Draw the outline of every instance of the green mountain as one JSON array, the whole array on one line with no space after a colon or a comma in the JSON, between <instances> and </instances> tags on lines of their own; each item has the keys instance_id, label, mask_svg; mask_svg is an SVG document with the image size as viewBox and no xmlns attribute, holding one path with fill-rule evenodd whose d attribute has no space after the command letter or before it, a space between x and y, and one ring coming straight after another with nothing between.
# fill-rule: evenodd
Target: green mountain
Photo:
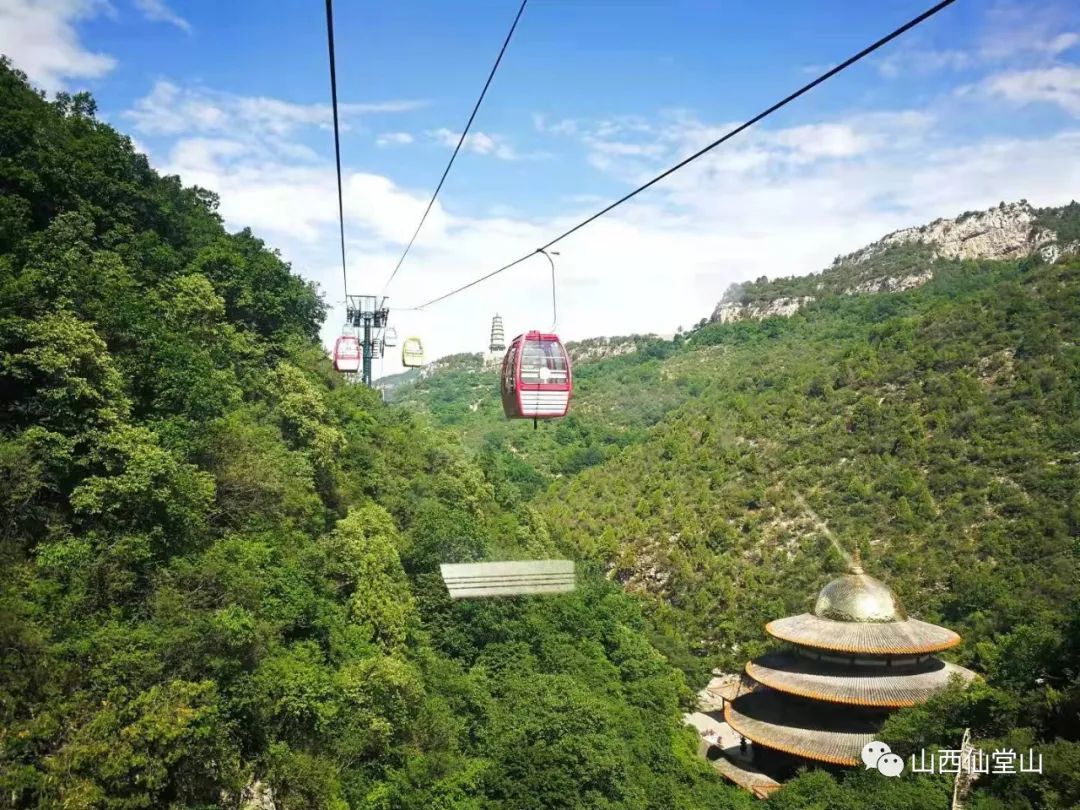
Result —
<instances>
[{"instance_id":1,"label":"green mountain","mask_svg":"<svg viewBox=\"0 0 1080 810\"><path fill-rule=\"evenodd\" d=\"M665 413L685 401L697 389L685 378L661 386L662 361L676 353L681 336L670 342L652 335L603 338L566 345L574 363L574 400L570 416L534 430L531 422L504 420L500 396L498 368L485 364L482 355L457 355L434 362L418 379L394 386L387 400L405 410L426 415L433 424L453 430L467 446L477 451L481 466L514 485L515 495L530 497L559 477L569 476L612 457L624 447L640 441Z\"/></svg>"},{"instance_id":2,"label":"green mountain","mask_svg":"<svg viewBox=\"0 0 1080 810\"><path fill-rule=\"evenodd\" d=\"M732 292L714 315L685 336L598 339L575 346L577 392L571 417L540 427L502 420L494 374L479 358L455 357L389 387L391 403L334 375L317 337L325 309L316 292L249 231L225 232L212 193L156 174L127 138L95 119L94 101L84 93L45 100L4 63L0 82L0 807L23 808L702 808L751 807L755 800L722 782L695 756L696 739L677 720L712 665L733 669L764 645L763 622L802 608L840 564L828 532L898 590L911 612L958 629L967 638L957 655L986 681L894 717L885 731L895 750L955 744L969 726L984 749L1038 747L1044 773L980 778L969 805L978 808L1066 808L1080 804L1080 613L1077 594L1080 527L1080 264L1074 256L1080 205L1041 211L1019 203L891 235L817 276L758 281ZM562 554L579 558L579 592L568 596L451 604L437 574L438 562ZM809 771L769 798L775 808L938 808L950 800L948 777Z\"/></svg>"},{"instance_id":3,"label":"green mountain","mask_svg":"<svg viewBox=\"0 0 1080 810\"><path fill-rule=\"evenodd\" d=\"M690 695L683 679L648 642L639 604L598 573L582 570L578 592L568 596L451 604L437 572L437 562L539 556L555 552L542 517L491 470L482 471L454 438L334 375L317 337L325 308L313 289L249 231L225 232L212 193L156 174L127 138L95 119L93 99L84 94L45 100L4 62L0 67L0 807L9 808L629 808L749 807L750 799L720 782L694 754L696 742L677 720Z\"/></svg>"},{"instance_id":4,"label":"green mountain","mask_svg":"<svg viewBox=\"0 0 1080 810\"><path fill-rule=\"evenodd\" d=\"M953 746L968 726L984 746L1042 744L1056 762L1040 780L983 779L975 793L978 807L1064 807L1080 800L1080 413L1080 260L1076 255L1080 205L1038 210L1019 202L894 234L812 276L760 280L729 291L711 318L675 341L641 341L634 353L577 365L574 407L567 420L540 427L500 419L495 378L450 369L398 392L398 401L439 423L457 425L486 471L500 473L528 495L562 549L602 565L608 576L642 598L654 643L700 687L714 665L732 671L766 648L765 622L809 609L819 587L844 566L831 537L846 551L859 550L869 570L892 585L913 614L954 628L966 638L955 659L985 675L985 683L965 696L947 696L929 709L901 713L891 727L898 743L915 738ZM796 782L774 797L779 806L822 806ZM997 258L970 256L973 238L982 251Z\"/></svg>"}]
</instances>

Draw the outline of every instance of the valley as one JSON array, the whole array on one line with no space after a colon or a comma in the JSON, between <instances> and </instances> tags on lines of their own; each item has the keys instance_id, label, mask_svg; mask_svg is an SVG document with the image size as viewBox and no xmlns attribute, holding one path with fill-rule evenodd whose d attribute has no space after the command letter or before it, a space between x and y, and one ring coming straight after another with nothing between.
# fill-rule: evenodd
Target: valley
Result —
<instances>
[{"instance_id":1,"label":"valley","mask_svg":"<svg viewBox=\"0 0 1080 810\"><path fill-rule=\"evenodd\" d=\"M978 779L969 800L979 810L1075 807L1080 800L1080 280L1080 205L1041 210L1018 202L891 235L812 276L796 268L732 288L694 328L674 334L594 338L568 346L577 364L570 416L541 425L503 419L496 370L480 355L457 355L383 382L384 396L335 372L319 336L328 302L250 229L226 230L216 193L158 173L131 139L100 119L89 93L59 93L50 101L5 60L0 65L0 762L0 807L204 810L591 808L698 810L760 806L699 758L700 736L679 722L715 668L731 673L771 648L764 623L808 611L816 593L856 556L915 616L961 633L965 642L941 656L978 674L969 689L951 688L891 716L881 735L899 753L958 744L967 729L983 748L1039 749L1043 772ZM768 808L941 808L954 784L943 774L889 780L870 770L806 769L768 797ZM561 556L577 561L577 591L553 597L452 602L439 575L439 563Z\"/></svg>"}]
</instances>

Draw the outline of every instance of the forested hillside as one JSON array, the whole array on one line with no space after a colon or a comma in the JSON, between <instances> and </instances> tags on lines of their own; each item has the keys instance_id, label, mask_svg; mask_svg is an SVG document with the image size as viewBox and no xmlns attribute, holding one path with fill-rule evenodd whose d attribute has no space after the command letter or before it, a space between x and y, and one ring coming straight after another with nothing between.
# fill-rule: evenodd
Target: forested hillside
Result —
<instances>
[{"instance_id":1,"label":"forested hillside","mask_svg":"<svg viewBox=\"0 0 1080 810\"><path fill-rule=\"evenodd\" d=\"M681 608L676 626L703 653L725 659L734 644L742 654L768 616L803 608L824 574L838 565L812 515L818 513L849 548L857 546L915 610L948 622L967 634L969 655L983 639L1020 624L1044 625L1076 591L1074 534L1080 525L1077 467L1080 444L1080 352L1080 261L1051 265L1022 263L939 263L933 281L921 289L895 295L834 297L790 319L703 327L693 336L693 347L664 362L667 376L694 375L704 388L615 461L559 482L539 500L557 537L592 538L597 546L586 550L614 563L616 576L669 601L699 600L700 609ZM970 607L992 597L991 581L1005 601L992 603L979 623L971 620ZM756 600L735 610L741 582L752 576Z\"/></svg>"},{"instance_id":2,"label":"forested hillside","mask_svg":"<svg viewBox=\"0 0 1080 810\"><path fill-rule=\"evenodd\" d=\"M884 295L849 295L842 274L791 317L703 325L672 340L634 338L634 352L578 363L572 415L541 426L502 420L494 373L468 361L400 386L395 406L333 374L317 337L325 309L319 295L251 232L226 233L211 193L156 174L126 138L97 120L90 96L41 97L4 64L0 86L0 808L138 808L348 808L749 808L755 800L721 782L695 755L695 740L677 718L713 665L734 670L765 646L764 621L802 610L841 563L824 526L897 591L912 614L955 628L966 637L955 656L986 681L895 717L885 732L896 749L955 744L968 726L984 748L1038 746L1045 773L980 779L971 808L1075 807L1080 797L1080 260L955 261L899 245L858 266L859 281L898 268L921 276L920 286ZM569 554L580 560L576 595L451 604L437 574L437 562ZM780 808L939 808L949 800L948 778L804 773L768 801ZM1041 226L1075 242L1076 206L1036 211ZM803 283L787 278L751 288L754 303L796 293Z\"/></svg>"},{"instance_id":3,"label":"forested hillside","mask_svg":"<svg viewBox=\"0 0 1080 810\"><path fill-rule=\"evenodd\" d=\"M480 465L498 478L505 478L521 495L532 496L558 477L571 475L612 457L622 448L642 440L663 415L699 390L686 378L667 382L662 375L663 361L674 354L683 337L668 341L650 335L620 339L635 350L593 361L591 351L574 365L574 401L570 415L534 431L531 423L505 421L500 397L497 367L484 366L480 355L463 355L437 362L426 376L395 385L388 399L402 409L426 415L433 424L453 429L467 447L477 451ZM573 355L575 343L567 346Z\"/></svg>"},{"instance_id":4,"label":"forested hillside","mask_svg":"<svg viewBox=\"0 0 1080 810\"><path fill-rule=\"evenodd\" d=\"M836 296L812 305L792 318L704 327L693 336L694 349L666 361L667 375L709 373L702 392L655 427L646 440L607 463L557 483L537 502L557 541L607 563L615 579L648 596L657 643L689 672L716 662L731 670L766 648L762 625L774 618L808 610L820 585L843 566L818 522L823 519L846 549L858 548L871 571L891 584L912 613L955 629L966 638L956 658L986 676L980 707L911 714L936 725L917 733L899 717L897 739L956 740L964 725L987 741L1012 731L1013 739L1042 740L1056 753L1052 774L1023 788L1003 778L978 790L1014 806L1066 807L1080 799L1080 475L1080 265L1075 257L1050 266L1036 261L935 263L933 280L915 291L879 296Z\"/></svg>"},{"instance_id":5,"label":"forested hillside","mask_svg":"<svg viewBox=\"0 0 1080 810\"><path fill-rule=\"evenodd\" d=\"M601 576L584 571L576 595L452 605L437 574L437 562L545 554L555 549L542 518L490 464L483 473L454 440L334 375L316 337L325 308L318 294L250 232L226 233L211 193L156 174L127 138L95 119L93 99L82 94L46 101L4 63L0 76L0 806L15 808L236 808L255 800L259 808L705 808L749 806L751 799L719 782L694 755L694 737L677 723L687 684L647 642L638 603Z\"/></svg>"},{"instance_id":6,"label":"forested hillside","mask_svg":"<svg viewBox=\"0 0 1080 810\"><path fill-rule=\"evenodd\" d=\"M806 611L821 585L844 567L827 531L847 550L859 549L869 570L892 585L912 614L954 628L966 638L954 657L986 678L966 696L946 695L929 709L901 713L890 730L897 742L917 740L955 746L965 725L987 746L1041 743L1049 753L1045 777L980 781L974 800L979 807L1070 807L1080 800L1080 301L1080 261L1074 256L1048 263L1036 256L1006 261L932 259L929 250L892 247L858 269L859 279L916 273L922 285L895 293L868 295L822 292L793 316L703 325L686 338L640 353L579 366L572 416L556 425L507 424L479 409L462 417L482 462L537 493L534 502L560 548L602 564L611 578L644 598L654 643L699 686L713 665L734 671L768 645L762 626L773 618ZM778 807L859 806L865 782L854 775L834 790L820 774L806 777L772 797ZM425 398L418 385L415 404L446 423L456 401ZM757 284L755 301L791 295L793 280ZM1039 215L1067 230L1078 214L1076 204ZM450 386L434 377L424 382L431 393Z\"/></svg>"}]
</instances>

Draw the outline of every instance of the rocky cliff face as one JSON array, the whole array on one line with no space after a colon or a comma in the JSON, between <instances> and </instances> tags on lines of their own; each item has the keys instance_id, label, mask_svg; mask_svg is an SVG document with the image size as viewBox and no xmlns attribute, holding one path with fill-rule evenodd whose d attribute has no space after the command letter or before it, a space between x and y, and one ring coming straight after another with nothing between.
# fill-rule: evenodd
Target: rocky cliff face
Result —
<instances>
[{"instance_id":1,"label":"rocky cliff face","mask_svg":"<svg viewBox=\"0 0 1080 810\"><path fill-rule=\"evenodd\" d=\"M478 373L484 371L486 367L486 355L482 353L458 353L460 354L449 355L439 358L427 364L420 369L420 378L425 379L435 374L447 371L463 371L467 373Z\"/></svg>"},{"instance_id":2,"label":"rocky cliff face","mask_svg":"<svg viewBox=\"0 0 1080 810\"><path fill-rule=\"evenodd\" d=\"M1037 212L1026 200L1002 205L984 211L966 213L953 219L938 219L926 225L896 231L845 258L855 264L865 263L891 246L916 242L932 247L935 257L954 259L1011 259L1038 253L1047 261L1053 261L1061 252L1056 233L1039 224Z\"/></svg>"},{"instance_id":3,"label":"rocky cliff face","mask_svg":"<svg viewBox=\"0 0 1080 810\"><path fill-rule=\"evenodd\" d=\"M800 278L765 279L731 286L714 310L710 321L724 323L747 319L758 320L775 316L791 316L802 307L826 294L865 294L899 292L925 284L933 278L931 263L936 259L968 260L977 259L1004 260L1033 255L1050 263L1065 255L1080 253L1080 239L1076 238L1079 207L1075 204L1056 209L1036 209L1023 200L976 212L968 212L952 219L938 219L926 225L898 230L855 252L835 259L833 265L820 273Z\"/></svg>"},{"instance_id":4,"label":"rocky cliff face","mask_svg":"<svg viewBox=\"0 0 1080 810\"><path fill-rule=\"evenodd\" d=\"M778 316L790 317L802 307L816 299L812 296L799 296L797 297L780 297L772 300L750 303L725 302L721 301L714 310L710 320L715 322L726 323L742 320L761 320L769 317Z\"/></svg>"},{"instance_id":5,"label":"rocky cliff face","mask_svg":"<svg viewBox=\"0 0 1080 810\"><path fill-rule=\"evenodd\" d=\"M928 270L921 272L913 272L908 274L888 275L861 280L843 289L842 293L851 295L862 294L900 292L920 286L933 279L933 272Z\"/></svg>"},{"instance_id":6,"label":"rocky cliff face","mask_svg":"<svg viewBox=\"0 0 1080 810\"><path fill-rule=\"evenodd\" d=\"M645 336L635 336L624 337L602 337L567 343L566 348L573 364L578 364L633 353L638 350L637 341L644 338L656 337L651 335Z\"/></svg>"}]
</instances>

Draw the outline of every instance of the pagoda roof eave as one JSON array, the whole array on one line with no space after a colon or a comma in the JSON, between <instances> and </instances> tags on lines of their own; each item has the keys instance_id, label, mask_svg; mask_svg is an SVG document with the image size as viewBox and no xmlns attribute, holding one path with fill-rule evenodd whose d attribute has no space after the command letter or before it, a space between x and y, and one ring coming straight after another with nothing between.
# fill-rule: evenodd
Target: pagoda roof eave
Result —
<instances>
[{"instance_id":1,"label":"pagoda roof eave","mask_svg":"<svg viewBox=\"0 0 1080 810\"><path fill-rule=\"evenodd\" d=\"M724 712L725 721L738 733L758 745L807 759L843 766L858 766L863 746L874 739L883 718L857 717L850 715L840 715L828 705L814 706L766 688L749 693L726 706Z\"/></svg>"},{"instance_id":2,"label":"pagoda roof eave","mask_svg":"<svg viewBox=\"0 0 1080 810\"><path fill-rule=\"evenodd\" d=\"M889 622L846 622L823 618L809 613L775 620L766 624L765 631L776 639L806 647L843 653L873 655L913 655L934 653L950 648L960 643L961 637L951 630L914 619Z\"/></svg>"},{"instance_id":3,"label":"pagoda roof eave","mask_svg":"<svg viewBox=\"0 0 1080 810\"><path fill-rule=\"evenodd\" d=\"M975 673L956 665L935 660L915 669L898 668L894 669L827 666L792 655L771 654L747 663L745 673L757 683L775 690L800 697L844 705L894 709L918 705L948 685L951 678L957 676L967 683L976 678Z\"/></svg>"}]
</instances>

